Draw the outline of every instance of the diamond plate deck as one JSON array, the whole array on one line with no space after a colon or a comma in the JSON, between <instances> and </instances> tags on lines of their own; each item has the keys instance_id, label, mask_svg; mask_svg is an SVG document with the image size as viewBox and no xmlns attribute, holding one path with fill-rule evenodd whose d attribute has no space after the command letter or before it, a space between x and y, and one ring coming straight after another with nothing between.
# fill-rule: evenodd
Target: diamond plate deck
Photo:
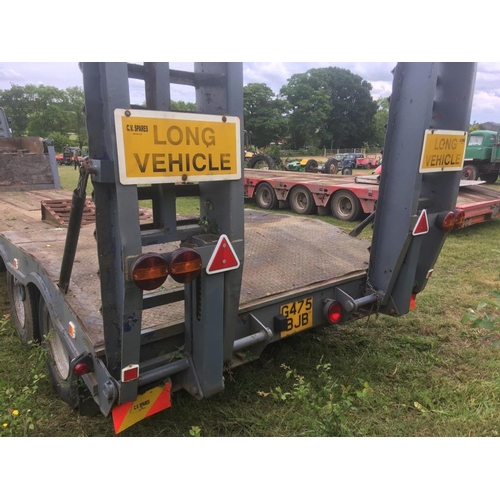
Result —
<instances>
[{"instance_id":1,"label":"diamond plate deck","mask_svg":"<svg viewBox=\"0 0 500 500\"><path fill-rule=\"evenodd\" d=\"M332 225L316 219L246 209L245 214L245 246L243 280L240 298L240 308L250 309L261 305L271 299L284 298L299 291L348 279L366 272L369 255L368 250L369 242L353 238ZM34 196L24 201L25 207L14 210L12 205L0 201L0 210L11 209L12 220L0 222L4 237L19 247L39 263L47 275L55 284L58 280L66 235L66 227L56 228L40 220L40 200ZM104 341L102 318L100 314L100 287L98 275L96 244L93 234L94 225L82 226L70 284L66 300L96 350L102 348ZM143 328L182 322L184 318L184 302L180 302L143 311ZM168 252L177 247L172 244L146 247L148 251ZM181 286L169 278L164 286L169 289ZM37 206L36 213L29 209L29 205ZM52 194L56 196L67 194L63 192ZM47 192L42 194L47 199ZM8 231L16 228L20 230Z\"/></svg>"}]
</instances>

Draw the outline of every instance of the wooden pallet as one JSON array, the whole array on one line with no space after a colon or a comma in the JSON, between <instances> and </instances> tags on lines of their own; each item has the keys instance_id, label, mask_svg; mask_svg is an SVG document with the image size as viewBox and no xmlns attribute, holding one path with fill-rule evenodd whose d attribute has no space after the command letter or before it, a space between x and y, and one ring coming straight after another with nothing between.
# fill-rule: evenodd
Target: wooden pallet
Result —
<instances>
[{"instance_id":1,"label":"wooden pallet","mask_svg":"<svg viewBox=\"0 0 500 500\"><path fill-rule=\"evenodd\" d=\"M71 208L72 199L54 199L50 200L45 200L41 201L42 220L58 226L68 226ZM90 199L86 199L83 214L81 227L95 223L95 207L94 202ZM152 222L152 210L140 208L139 211L139 219L142 224Z\"/></svg>"},{"instance_id":2,"label":"wooden pallet","mask_svg":"<svg viewBox=\"0 0 500 500\"><path fill-rule=\"evenodd\" d=\"M45 200L41 201L42 220L49 222L58 226L68 226L71 208L72 199L55 199L53 200ZM85 202L81 226L86 226L95 222L95 207L93 202L89 198Z\"/></svg>"}]
</instances>

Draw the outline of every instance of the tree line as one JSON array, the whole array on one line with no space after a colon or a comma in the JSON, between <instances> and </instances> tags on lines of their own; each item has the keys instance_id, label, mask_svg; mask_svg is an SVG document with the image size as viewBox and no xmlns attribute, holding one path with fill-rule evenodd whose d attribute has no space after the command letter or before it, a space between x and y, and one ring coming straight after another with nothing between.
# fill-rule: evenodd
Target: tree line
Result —
<instances>
[{"instance_id":1,"label":"tree line","mask_svg":"<svg viewBox=\"0 0 500 500\"><path fill-rule=\"evenodd\" d=\"M85 124L85 117L83 112L84 98L83 89L77 86L68 88L64 90L51 86L29 84L24 86L12 85L10 89L0 90L0 105L11 120L10 125L14 136L33 136L53 139L56 150L60 151L66 145L78 146L82 148L87 142L87 134Z\"/></svg>"},{"instance_id":2,"label":"tree line","mask_svg":"<svg viewBox=\"0 0 500 500\"><path fill-rule=\"evenodd\" d=\"M376 101L371 96L372 85L349 70L336 67L309 69L307 72L293 75L276 96L266 84L253 83L244 87L244 117L245 129L250 133L253 144L261 148L273 142L284 142L290 149L298 149L309 146L329 149L371 147L383 147L388 111L388 100L383 98Z\"/></svg>"},{"instance_id":3,"label":"tree line","mask_svg":"<svg viewBox=\"0 0 500 500\"><path fill-rule=\"evenodd\" d=\"M281 89L277 96L265 83L252 83L244 86L244 126L252 145L261 148L280 142L290 149L299 149L307 146L326 149L365 147L382 147L384 139L388 110L387 99L374 100L371 95L372 85L349 70L336 67L311 69L304 73L294 74ZM0 105L11 119L11 126L14 136L37 136L54 139L55 149L59 151L66 145L85 147L88 141L84 113L84 95L82 87L70 87L63 90L50 86L29 84L24 86L12 85L10 89L0 90ZM195 104L172 100L172 109L179 111L195 111Z\"/></svg>"}]
</instances>

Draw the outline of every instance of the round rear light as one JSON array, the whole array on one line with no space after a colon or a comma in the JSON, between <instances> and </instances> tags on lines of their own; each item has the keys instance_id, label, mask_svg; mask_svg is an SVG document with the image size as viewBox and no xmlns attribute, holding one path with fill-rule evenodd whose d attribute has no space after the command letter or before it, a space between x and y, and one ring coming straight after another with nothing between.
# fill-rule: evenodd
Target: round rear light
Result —
<instances>
[{"instance_id":1,"label":"round rear light","mask_svg":"<svg viewBox=\"0 0 500 500\"><path fill-rule=\"evenodd\" d=\"M202 267L202 260L200 254L193 249L185 248L180 248L172 253L170 257L168 266L170 275L177 283L188 283L193 281L200 275Z\"/></svg>"},{"instance_id":2,"label":"round rear light","mask_svg":"<svg viewBox=\"0 0 500 500\"><path fill-rule=\"evenodd\" d=\"M131 273L132 279L136 285L143 290L154 290L164 283L168 275L167 264L164 258L160 255L151 253L141 255L134 263Z\"/></svg>"},{"instance_id":3,"label":"round rear light","mask_svg":"<svg viewBox=\"0 0 500 500\"><path fill-rule=\"evenodd\" d=\"M343 313L343 309L340 303L338 302L332 302L328 304L327 305L326 312L326 316L329 323L334 324L339 323L342 318Z\"/></svg>"},{"instance_id":4,"label":"round rear light","mask_svg":"<svg viewBox=\"0 0 500 500\"><path fill-rule=\"evenodd\" d=\"M456 209L455 211L454 209L455 217L454 229L459 229L463 227L465 222L465 211L461 209Z\"/></svg>"},{"instance_id":5,"label":"round rear light","mask_svg":"<svg viewBox=\"0 0 500 500\"><path fill-rule=\"evenodd\" d=\"M77 364L76 364L73 369L74 374L77 376L81 376L86 374L90 372L89 366L86 364L82 362Z\"/></svg>"},{"instance_id":6,"label":"round rear light","mask_svg":"<svg viewBox=\"0 0 500 500\"><path fill-rule=\"evenodd\" d=\"M444 232L446 233L450 231L454 228L455 224L455 213L452 211L448 212L443 212L438 214L436 218L436 226Z\"/></svg>"}]
</instances>

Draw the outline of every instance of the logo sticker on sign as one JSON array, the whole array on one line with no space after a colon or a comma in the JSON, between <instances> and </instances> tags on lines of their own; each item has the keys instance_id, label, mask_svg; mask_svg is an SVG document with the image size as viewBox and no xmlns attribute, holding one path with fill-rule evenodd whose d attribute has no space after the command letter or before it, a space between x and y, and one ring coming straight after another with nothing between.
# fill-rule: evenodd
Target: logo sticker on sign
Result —
<instances>
[{"instance_id":1,"label":"logo sticker on sign","mask_svg":"<svg viewBox=\"0 0 500 500\"><path fill-rule=\"evenodd\" d=\"M174 112L116 109L115 114L115 124L117 144L120 182L125 185L232 180L241 179L241 156L240 121L238 117L211 115L194 115Z\"/></svg>"}]
</instances>

